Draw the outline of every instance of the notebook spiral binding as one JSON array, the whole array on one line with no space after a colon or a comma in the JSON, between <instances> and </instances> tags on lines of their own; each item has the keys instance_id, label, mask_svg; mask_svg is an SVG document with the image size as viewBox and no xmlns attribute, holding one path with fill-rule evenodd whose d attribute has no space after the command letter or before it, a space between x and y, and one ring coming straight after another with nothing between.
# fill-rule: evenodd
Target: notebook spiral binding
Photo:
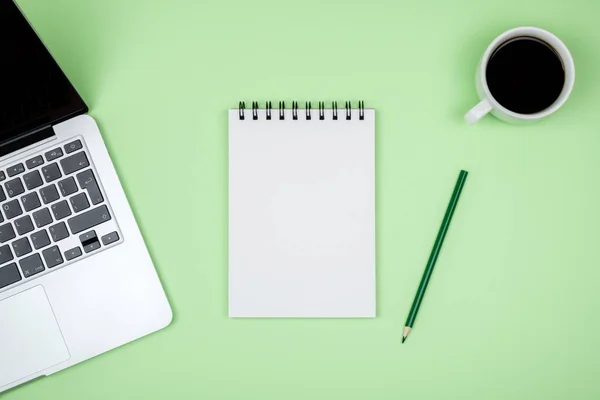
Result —
<instances>
[{"instance_id":1,"label":"notebook spiral binding","mask_svg":"<svg viewBox=\"0 0 600 400\"><path fill-rule=\"evenodd\" d=\"M260 107L259 102L252 101L252 120L258 120L259 116L258 111ZM345 102L345 120L352 120L352 102ZM318 102L318 120L325 120L325 102ZM278 107L279 111L278 115L280 121L285 119L285 101L279 101ZM265 103L266 119L268 120L272 120L272 102L269 101ZM245 102L239 102L239 120L245 120L246 113L245 112L246 106ZM305 103L306 120L312 120L312 105L310 101ZM294 101L292 103L292 120L298 120L298 102ZM336 101L333 101L331 107L333 120L338 120L338 105ZM364 120L364 101L358 101L359 120Z\"/></svg>"}]
</instances>

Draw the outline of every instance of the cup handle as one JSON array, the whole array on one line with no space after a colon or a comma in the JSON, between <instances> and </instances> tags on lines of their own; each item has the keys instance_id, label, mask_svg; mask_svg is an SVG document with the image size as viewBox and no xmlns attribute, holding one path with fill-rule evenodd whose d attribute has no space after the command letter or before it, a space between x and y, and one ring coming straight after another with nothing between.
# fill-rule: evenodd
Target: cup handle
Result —
<instances>
[{"instance_id":1,"label":"cup handle","mask_svg":"<svg viewBox=\"0 0 600 400\"><path fill-rule=\"evenodd\" d=\"M464 116L465 120L471 125L477 122L492 110L493 107L488 99L483 99Z\"/></svg>"}]
</instances>

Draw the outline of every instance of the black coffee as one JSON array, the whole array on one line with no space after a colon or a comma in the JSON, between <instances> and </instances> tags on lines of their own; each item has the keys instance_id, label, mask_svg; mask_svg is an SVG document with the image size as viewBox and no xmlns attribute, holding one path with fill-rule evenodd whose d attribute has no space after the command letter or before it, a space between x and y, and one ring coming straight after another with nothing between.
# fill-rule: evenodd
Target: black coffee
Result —
<instances>
[{"instance_id":1,"label":"black coffee","mask_svg":"<svg viewBox=\"0 0 600 400\"><path fill-rule=\"evenodd\" d=\"M503 106L511 111L522 114L533 114L544 110L552 105L558 98L563 88L565 80L565 74L562 62L559 56L553 48L543 41L530 37L519 37L507 41L496 49L489 60L486 71L486 76L489 89L494 98Z\"/></svg>"}]
</instances>

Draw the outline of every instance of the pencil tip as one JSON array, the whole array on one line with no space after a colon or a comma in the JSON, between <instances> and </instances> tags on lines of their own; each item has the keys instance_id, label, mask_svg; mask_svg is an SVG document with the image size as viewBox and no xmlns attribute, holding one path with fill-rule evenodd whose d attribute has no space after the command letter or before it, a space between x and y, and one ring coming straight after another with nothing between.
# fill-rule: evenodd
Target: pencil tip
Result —
<instances>
[{"instance_id":1,"label":"pencil tip","mask_svg":"<svg viewBox=\"0 0 600 400\"><path fill-rule=\"evenodd\" d=\"M411 330L411 327L404 327L403 334L402 344L403 343L404 343L408 336Z\"/></svg>"}]
</instances>

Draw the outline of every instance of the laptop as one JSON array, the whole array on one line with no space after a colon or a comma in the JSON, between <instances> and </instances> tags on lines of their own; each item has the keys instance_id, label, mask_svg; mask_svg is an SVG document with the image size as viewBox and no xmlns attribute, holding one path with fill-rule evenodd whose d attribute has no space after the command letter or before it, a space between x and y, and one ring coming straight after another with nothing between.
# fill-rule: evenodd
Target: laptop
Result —
<instances>
[{"instance_id":1,"label":"laptop","mask_svg":"<svg viewBox=\"0 0 600 400\"><path fill-rule=\"evenodd\" d=\"M13 0L0 0L0 393L28 381L57 372L165 327L172 321L172 312L98 128L86 105L45 47Z\"/></svg>"}]
</instances>

